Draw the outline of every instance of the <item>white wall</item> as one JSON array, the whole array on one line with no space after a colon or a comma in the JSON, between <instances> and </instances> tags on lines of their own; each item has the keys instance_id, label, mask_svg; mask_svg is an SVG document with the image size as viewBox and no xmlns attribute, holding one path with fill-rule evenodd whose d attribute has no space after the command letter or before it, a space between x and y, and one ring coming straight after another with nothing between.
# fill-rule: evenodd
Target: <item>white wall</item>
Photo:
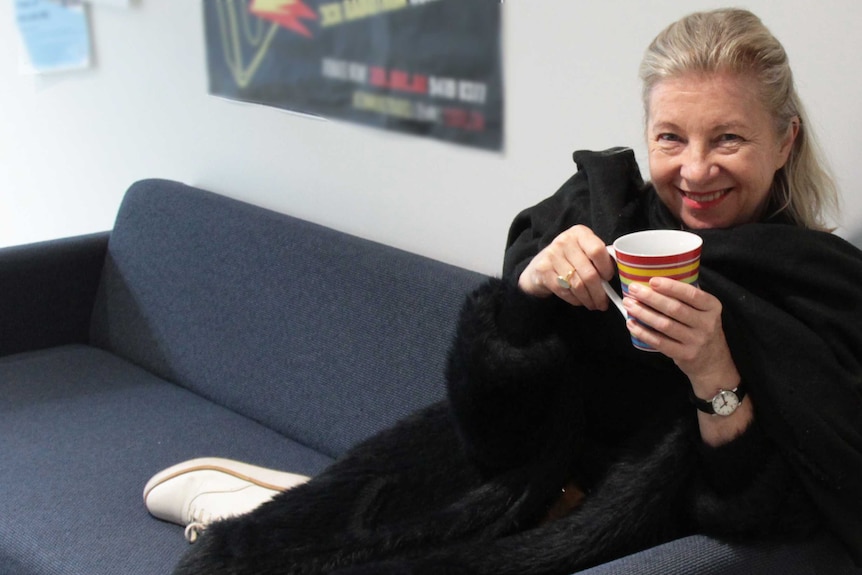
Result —
<instances>
[{"instance_id":1,"label":"white wall","mask_svg":"<svg viewBox=\"0 0 862 575\"><path fill-rule=\"evenodd\" d=\"M687 12L723 5L711 0L606 0L598 3L569 0L508 0L504 5L506 108L505 153L497 154L347 124L296 117L273 109L220 100L207 95L200 0L141 0L131 9L93 6L91 17L97 61L93 70L41 77L19 76L11 1L0 7L0 246L109 229L125 188L137 178L158 177L175 179L474 269L497 273L508 224L517 211L552 193L575 169L569 156L574 149L634 146L642 166L646 166L637 67L644 47L663 26ZM862 169L862 4L855 0L750 0L737 3L758 13L788 49L801 92L845 194L844 232L862 230L862 198L856 192Z\"/></svg>"}]
</instances>

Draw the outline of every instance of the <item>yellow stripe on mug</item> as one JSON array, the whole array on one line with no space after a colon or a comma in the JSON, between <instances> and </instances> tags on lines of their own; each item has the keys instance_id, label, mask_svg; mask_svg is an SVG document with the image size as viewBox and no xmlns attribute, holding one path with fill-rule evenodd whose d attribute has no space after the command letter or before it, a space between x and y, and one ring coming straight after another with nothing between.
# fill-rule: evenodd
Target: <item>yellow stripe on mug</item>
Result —
<instances>
[{"instance_id":1,"label":"yellow stripe on mug","mask_svg":"<svg viewBox=\"0 0 862 575\"><path fill-rule=\"evenodd\" d=\"M698 260L680 267L635 267L618 262L617 266L620 272L630 276L649 277L683 276L699 269L700 262Z\"/></svg>"}]
</instances>

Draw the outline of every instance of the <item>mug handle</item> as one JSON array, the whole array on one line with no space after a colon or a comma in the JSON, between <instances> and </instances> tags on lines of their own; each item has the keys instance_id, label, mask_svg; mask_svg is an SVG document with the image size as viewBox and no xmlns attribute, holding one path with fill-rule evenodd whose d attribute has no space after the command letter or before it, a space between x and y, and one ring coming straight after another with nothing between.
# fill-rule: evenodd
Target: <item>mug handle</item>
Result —
<instances>
[{"instance_id":1,"label":"mug handle","mask_svg":"<svg viewBox=\"0 0 862 575\"><path fill-rule=\"evenodd\" d=\"M607 281L602 280L602 286L606 294L622 315L625 320L628 317L621 298ZM616 254L613 246L605 246L610 256L616 261Z\"/></svg>"}]
</instances>

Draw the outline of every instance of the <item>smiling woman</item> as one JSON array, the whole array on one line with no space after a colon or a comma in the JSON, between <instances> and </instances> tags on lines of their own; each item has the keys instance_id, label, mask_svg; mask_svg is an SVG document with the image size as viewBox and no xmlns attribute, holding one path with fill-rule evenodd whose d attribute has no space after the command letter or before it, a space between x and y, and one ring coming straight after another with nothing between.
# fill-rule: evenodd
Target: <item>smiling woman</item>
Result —
<instances>
[{"instance_id":1,"label":"smiling woman","mask_svg":"<svg viewBox=\"0 0 862 575\"><path fill-rule=\"evenodd\" d=\"M769 158L763 157L770 198L767 204L772 212L785 211L792 221L806 228L826 230L828 217L838 212L839 195L810 126L806 112L795 88L793 74L784 48L754 14L744 10L719 10L689 15L685 25L671 25L655 38L647 50L641 64L640 72L652 170L656 136L675 140L683 137L672 130L655 134L652 130L665 120L660 114L671 113L670 103L686 104L691 112L707 115L715 123L709 126L704 117L701 137L712 137L715 144L734 143L742 147L746 143L744 127L760 140L755 143L768 155L766 148L777 147L779 164L773 174L769 174ZM692 217L692 227L711 227L711 220L702 221ZM669 82L677 83L680 92L672 96ZM787 156L781 161L787 139L792 143ZM650 173L653 180L663 180L664 170L660 174ZM668 97L676 96L679 102L667 102ZM719 217L702 211L701 217ZM661 182L665 194L672 195ZM692 205L693 211L700 207L696 202ZM723 106L721 113L712 106ZM688 115L687 123L695 121Z\"/></svg>"},{"instance_id":2,"label":"smiling woman","mask_svg":"<svg viewBox=\"0 0 862 575\"><path fill-rule=\"evenodd\" d=\"M799 119L794 117L783 133L778 132L771 114L759 100L756 80L748 75L728 72L714 74L692 73L663 80L654 86L649 95L647 123L650 169L652 181L661 200L685 226L693 229L723 228L759 220L764 216L769 206L776 172L785 166L799 129Z\"/></svg>"}]
</instances>

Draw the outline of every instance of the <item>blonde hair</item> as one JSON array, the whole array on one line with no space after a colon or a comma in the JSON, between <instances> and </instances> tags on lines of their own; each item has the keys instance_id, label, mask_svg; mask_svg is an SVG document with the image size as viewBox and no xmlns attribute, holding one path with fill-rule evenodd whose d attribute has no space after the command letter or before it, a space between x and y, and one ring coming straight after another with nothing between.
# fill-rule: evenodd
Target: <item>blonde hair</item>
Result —
<instances>
[{"instance_id":1,"label":"blonde hair","mask_svg":"<svg viewBox=\"0 0 862 575\"><path fill-rule=\"evenodd\" d=\"M798 226L822 230L829 229L824 217L837 214L839 203L838 191L814 136L805 111L796 91L788 59L784 48L757 17L749 11L738 9L722 9L713 11L695 13L685 17L664 29L648 47L640 67L645 113L649 117L649 97L655 85L664 79L691 73L728 72L747 75L758 80L761 100L774 119L777 134L786 134L791 123L798 118L799 130L786 164L776 173L770 197L778 212L784 211Z\"/></svg>"}]
</instances>

